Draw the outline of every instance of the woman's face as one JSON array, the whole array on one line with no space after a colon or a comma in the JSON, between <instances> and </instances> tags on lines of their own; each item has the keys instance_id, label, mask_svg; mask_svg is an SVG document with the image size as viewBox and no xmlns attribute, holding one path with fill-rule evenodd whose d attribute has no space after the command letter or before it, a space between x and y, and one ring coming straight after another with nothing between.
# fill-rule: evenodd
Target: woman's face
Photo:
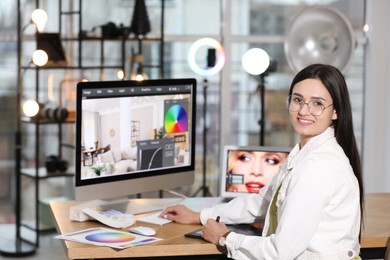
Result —
<instances>
[{"instance_id":1,"label":"woman's face","mask_svg":"<svg viewBox=\"0 0 390 260\"><path fill-rule=\"evenodd\" d=\"M277 174L280 166L287 157L287 153L254 152L250 151L241 151L237 153L237 160L231 171L232 174L244 174L244 182L242 188L251 193L258 193L261 188L271 180L273 176ZM236 190L239 191L245 191L243 190Z\"/></svg>"},{"instance_id":2,"label":"woman's face","mask_svg":"<svg viewBox=\"0 0 390 260\"><path fill-rule=\"evenodd\" d=\"M303 147L311 138L320 134L326 130L332 123L332 120L337 120L337 113L333 106L333 101L329 92L320 80L316 79L307 79L297 83L293 87L292 95L300 97L304 103L312 101L320 102L327 109L324 109L321 115L317 116L312 115L309 110L307 104L304 104L299 111L293 112L289 111L290 119L293 127L300 137L300 146Z\"/></svg>"}]
</instances>

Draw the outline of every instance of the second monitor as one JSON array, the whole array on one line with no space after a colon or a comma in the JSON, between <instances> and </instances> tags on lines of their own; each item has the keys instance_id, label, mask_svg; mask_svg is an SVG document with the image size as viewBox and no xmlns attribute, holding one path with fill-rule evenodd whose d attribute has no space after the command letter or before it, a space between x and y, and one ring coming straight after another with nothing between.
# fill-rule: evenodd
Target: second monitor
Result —
<instances>
[{"instance_id":1,"label":"second monitor","mask_svg":"<svg viewBox=\"0 0 390 260\"><path fill-rule=\"evenodd\" d=\"M286 159L291 149L290 147L253 146L244 146L226 145L224 149L222 157L222 173L220 183L220 195L227 200L229 200L234 197L243 196L250 193L258 193L278 172L281 166Z\"/></svg>"}]
</instances>

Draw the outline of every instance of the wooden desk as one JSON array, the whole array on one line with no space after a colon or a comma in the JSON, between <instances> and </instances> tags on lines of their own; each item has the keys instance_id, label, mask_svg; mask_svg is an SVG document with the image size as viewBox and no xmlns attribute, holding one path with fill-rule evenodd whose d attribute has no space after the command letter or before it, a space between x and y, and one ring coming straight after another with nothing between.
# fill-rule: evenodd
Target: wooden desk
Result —
<instances>
[{"instance_id":1,"label":"wooden desk","mask_svg":"<svg viewBox=\"0 0 390 260\"><path fill-rule=\"evenodd\" d=\"M185 238L184 234L200 228L200 225L183 225L175 223L171 223L161 226L143 223L141 224L155 228L157 232L156 236L164 239L163 240L153 243L135 247L119 251L108 247L101 247L68 241L64 241L64 247L69 259L113 258L122 258L154 256L190 256L215 255L215 258L226 258L215 245L198 239ZM390 193L366 194L364 227L362 231L362 241L361 245L363 249L378 248L383 248L387 246L387 242L390 236ZM56 223L58 232L62 234L93 227L101 226L99 223L90 221L81 223L79 222L69 221L69 208L77 203L73 201L52 201L50 204ZM203 204L210 205L219 201L215 198L190 198L193 208L201 208ZM138 221L136 225L141 225Z\"/></svg>"},{"instance_id":2,"label":"wooden desk","mask_svg":"<svg viewBox=\"0 0 390 260\"><path fill-rule=\"evenodd\" d=\"M364 222L362 230L362 239L361 244L362 248L382 248L386 247L390 236L390 193L371 193L365 195L365 207Z\"/></svg>"},{"instance_id":3,"label":"wooden desk","mask_svg":"<svg viewBox=\"0 0 390 260\"><path fill-rule=\"evenodd\" d=\"M164 239L154 243L134 247L122 250L118 250L107 247L102 247L69 241L64 241L64 248L68 258L73 259L125 258L132 258L153 257L162 256L166 257L179 256L191 256L214 255L218 258L225 259L225 255L218 251L216 246L203 240L184 237L184 234L200 229L202 225L185 225L174 223L169 223L161 226L152 224L137 222L136 225L150 226L157 231L156 236ZM69 221L69 211L70 207L78 204L74 201L51 201L50 204L55 220L58 233L64 234L83 229L102 226L100 223L91 221L81 222ZM199 198L193 200L195 207L199 206Z\"/></svg>"}]
</instances>

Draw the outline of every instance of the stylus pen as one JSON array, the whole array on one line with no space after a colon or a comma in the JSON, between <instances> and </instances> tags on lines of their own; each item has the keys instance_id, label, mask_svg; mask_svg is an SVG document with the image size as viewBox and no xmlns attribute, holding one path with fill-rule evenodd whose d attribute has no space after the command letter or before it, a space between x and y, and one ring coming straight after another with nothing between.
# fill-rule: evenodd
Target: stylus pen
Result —
<instances>
[{"instance_id":1,"label":"stylus pen","mask_svg":"<svg viewBox=\"0 0 390 260\"><path fill-rule=\"evenodd\" d=\"M219 222L220 220L220 216L217 216L216 218L216 222Z\"/></svg>"}]
</instances>

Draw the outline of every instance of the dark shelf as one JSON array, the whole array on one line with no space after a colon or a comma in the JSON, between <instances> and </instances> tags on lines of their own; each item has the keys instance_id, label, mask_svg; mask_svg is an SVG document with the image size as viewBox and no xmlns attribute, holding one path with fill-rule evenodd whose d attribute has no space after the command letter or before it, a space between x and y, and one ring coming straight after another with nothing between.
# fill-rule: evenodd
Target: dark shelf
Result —
<instances>
[{"instance_id":1,"label":"dark shelf","mask_svg":"<svg viewBox=\"0 0 390 260\"><path fill-rule=\"evenodd\" d=\"M159 43L160 52L158 65L152 64L142 64L147 68L158 68L159 72L160 78L164 78L163 74L164 70L163 65L164 35L164 0L161 0L161 18L160 33L148 36L141 39L133 34L119 36L114 38L100 37L96 37L84 34L82 26L82 4L83 0L78 0L78 7L73 10L63 10L62 0L59 0L58 21L58 33L62 42L66 42L74 53L75 60L72 63L63 61L50 61L47 65L40 67L33 64L23 65L22 61L23 53L22 48L18 48L18 72L21 76L18 77L19 94L23 93L23 74L27 69L30 75L32 70L35 74L35 98L38 102L41 90L40 74L52 70L60 70L65 74L67 70L98 70L102 73L105 70L116 70L126 68L126 58L127 53L125 44L129 42L137 42L140 46L142 41ZM35 231L35 242L30 242L39 248L39 233L49 231L54 231L55 229L42 223L42 213L39 209L39 205L43 198L40 197L40 186L41 180L52 178L65 178L74 177L75 173L75 165L68 166L68 172L63 172L47 173L46 167L40 167L20 168L21 165L29 165L23 163L24 159L20 156L16 167L17 177L24 176L34 180L35 190L34 200L35 212L35 220L28 220L20 222L20 205L16 204L18 220L18 225L30 230ZM58 122L46 119L34 119L27 117L23 117L18 112L18 125L20 128L20 123L27 124L33 124L34 127L26 127L27 131L34 132L35 135L34 164L38 166L43 165L42 158L41 143L40 139L43 138L40 126L45 125L49 125L58 126L58 157L62 158L62 149L66 148L75 149L75 144L70 144L63 140L64 135L63 131L73 131L66 127L61 127L66 124L75 124L75 117L69 118L62 122ZM105 42L121 45L118 49L122 58L117 64L111 65L106 65L104 49ZM100 58L98 63L92 63L92 65L83 65L86 63L90 64L83 59L83 51L91 42L94 45L101 45L97 49L96 58ZM67 35L61 31L63 28L63 16L68 16L76 22L78 21L78 29L79 35ZM36 34L24 34L18 22L18 40L20 43L27 42L34 43L37 39ZM18 0L18 20L21 16L21 1ZM16 194L20 195L24 192L19 188ZM18 233L18 238L23 240L25 238ZM58 100L62 100L60 95ZM38 1L36 4L38 8Z\"/></svg>"},{"instance_id":2,"label":"dark shelf","mask_svg":"<svg viewBox=\"0 0 390 260\"><path fill-rule=\"evenodd\" d=\"M79 11L61 11L60 14L64 15L68 15L81 14L81 12Z\"/></svg>"},{"instance_id":3,"label":"dark shelf","mask_svg":"<svg viewBox=\"0 0 390 260\"><path fill-rule=\"evenodd\" d=\"M84 37L65 37L61 39L64 41L136 41L140 40L138 38L133 36L133 37L124 38L119 36L119 37L114 38L110 38L98 36L86 36ZM142 41L160 41L161 39L161 37L156 37L148 37L142 38Z\"/></svg>"},{"instance_id":4,"label":"dark shelf","mask_svg":"<svg viewBox=\"0 0 390 260\"><path fill-rule=\"evenodd\" d=\"M64 147L72 149L75 149L75 145L74 144L64 143L60 143L61 146Z\"/></svg>"},{"instance_id":5,"label":"dark shelf","mask_svg":"<svg viewBox=\"0 0 390 260\"><path fill-rule=\"evenodd\" d=\"M36 176L36 168L25 168L21 169L21 173L25 176L32 178L45 179L59 177L74 177L74 173L67 171L69 172L63 172L47 173L47 172L45 167L39 167L38 172L38 176ZM70 166L69 169L73 169L75 167Z\"/></svg>"},{"instance_id":6,"label":"dark shelf","mask_svg":"<svg viewBox=\"0 0 390 260\"><path fill-rule=\"evenodd\" d=\"M51 69L56 70L54 69L72 70L81 69L85 70L102 69L118 69L123 67L120 65L111 66L107 65L97 66L86 66L82 65L84 66L43 66L38 68L36 67L26 66L22 66L22 69L26 70L29 69L38 70L36 69L43 70L47 70Z\"/></svg>"},{"instance_id":7,"label":"dark shelf","mask_svg":"<svg viewBox=\"0 0 390 260\"><path fill-rule=\"evenodd\" d=\"M34 220L24 220L21 225L26 228L30 230L35 232L37 231L35 227L36 227L36 221ZM49 233L54 232L56 231L55 227L51 226L48 226L40 222L39 225L40 227L38 231L41 233Z\"/></svg>"},{"instance_id":8,"label":"dark shelf","mask_svg":"<svg viewBox=\"0 0 390 260\"><path fill-rule=\"evenodd\" d=\"M42 124L71 124L75 123L75 120L73 119L66 119L65 121L59 122L53 121L46 119L35 119L28 117L23 117L22 116L21 121L25 123Z\"/></svg>"}]
</instances>

